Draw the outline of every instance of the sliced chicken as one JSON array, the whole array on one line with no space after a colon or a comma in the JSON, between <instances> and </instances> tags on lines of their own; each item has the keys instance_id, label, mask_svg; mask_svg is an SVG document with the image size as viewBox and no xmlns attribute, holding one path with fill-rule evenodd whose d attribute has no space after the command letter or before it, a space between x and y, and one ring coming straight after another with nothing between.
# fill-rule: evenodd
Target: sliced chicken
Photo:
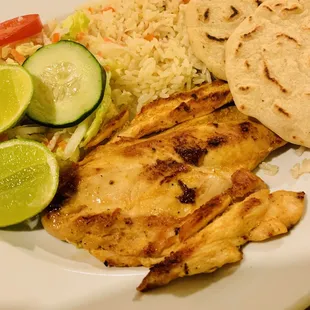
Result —
<instances>
[{"instance_id":1,"label":"sliced chicken","mask_svg":"<svg viewBox=\"0 0 310 310\"><path fill-rule=\"evenodd\" d=\"M274 150L282 146L285 142L261 124L247 118L234 107L229 107L208 115L192 119L154 136L143 139L120 137L118 141L96 148L72 171L69 178L64 184L57 199L42 219L45 229L51 234L85 249L109 266L151 266L159 262L170 253L170 249L180 244L174 237L186 218L213 198L229 189L232 185L231 177L237 170L244 169L252 170ZM180 229L180 236L186 240L187 236L186 229ZM205 108L208 114L209 108Z\"/></svg>"},{"instance_id":2,"label":"sliced chicken","mask_svg":"<svg viewBox=\"0 0 310 310\"><path fill-rule=\"evenodd\" d=\"M240 247L251 241L262 241L278 235L284 234L300 220L304 210L304 193L299 193L284 191L278 191L270 194L268 189L263 189L249 196L244 200L231 205L230 207L226 208L227 211L208 225L205 225L198 233L195 225L187 225L188 232L194 229L194 234L161 262L153 267L137 289L140 291L146 291L167 284L174 279L181 277L193 275L201 273L208 273L212 272L226 264L238 262L242 259L242 253ZM213 208L219 209L222 203L218 201L224 199L220 196L215 199L218 203L208 204L209 211L214 213ZM201 221L205 221L206 210L197 210L201 217Z\"/></svg>"},{"instance_id":3,"label":"sliced chicken","mask_svg":"<svg viewBox=\"0 0 310 310\"><path fill-rule=\"evenodd\" d=\"M146 136L152 133L158 133L188 120L209 114L215 110L233 101L233 99L229 89L228 84L222 81L216 81L211 84L205 84L190 91L173 95L166 99L159 99L145 106L140 113L135 118L127 129L123 131L120 135L126 137L133 137L138 138Z\"/></svg>"}]
</instances>

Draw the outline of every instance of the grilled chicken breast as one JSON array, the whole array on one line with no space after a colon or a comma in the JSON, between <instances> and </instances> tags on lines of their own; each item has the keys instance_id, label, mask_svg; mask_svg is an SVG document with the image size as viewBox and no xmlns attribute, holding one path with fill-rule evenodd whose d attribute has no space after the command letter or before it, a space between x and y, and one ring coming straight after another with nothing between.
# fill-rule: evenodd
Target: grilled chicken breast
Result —
<instances>
[{"instance_id":1,"label":"grilled chicken breast","mask_svg":"<svg viewBox=\"0 0 310 310\"><path fill-rule=\"evenodd\" d=\"M214 108L213 98L208 104L201 102L200 116L204 110L206 115L187 120L177 125L166 120L165 128L171 128L159 134L140 139L140 135L155 133L160 129L156 117L153 129L145 129L144 122L131 138L122 133L115 141L95 149L72 171L71 176L62 186L58 198L42 219L43 225L48 232L61 240L65 240L85 249L109 266L151 266L161 261L166 256L170 254L169 249L176 242L174 238L177 230L187 217L207 203L210 199L224 192L232 186L231 176L238 170L243 169L252 170L274 150L286 143L265 127L242 114L234 107L227 107L209 114ZM180 232L181 236L187 233Z\"/></svg>"},{"instance_id":2,"label":"grilled chicken breast","mask_svg":"<svg viewBox=\"0 0 310 310\"><path fill-rule=\"evenodd\" d=\"M166 284L178 277L211 272L228 263L236 262L242 259L241 246L250 241L260 241L286 232L300 220L304 206L304 193L297 193L281 191L271 194L262 180L250 172L274 150L284 145L284 141L264 126L242 114L233 105L216 110L232 100L226 83L216 82L211 85L198 88L193 91L174 96L168 100L159 100L145 108L130 125L108 144L98 147L87 155L85 159L74 167L62 182L58 196L42 218L42 222L46 230L55 237L84 248L108 266L142 266L153 267L137 290L143 291ZM127 116L124 112L107 128L115 128L126 121ZM112 134L112 130L103 129L93 146Z\"/></svg>"},{"instance_id":3,"label":"grilled chicken breast","mask_svg":"<svg viewBox=\"0 0 310 310\"><path fill-rule=\"evenodd\" d=\"M121 133L121 136L138 138L146 136L152 133L158 133L188 120L209 114L215 110L233 101L228 84L221 81L216 81L211 84L204 84L189 91L175 94L166 99L161 98L143 107L142 111L140 112L130 124L128 128Z\"/></svg>"}]
</instances>

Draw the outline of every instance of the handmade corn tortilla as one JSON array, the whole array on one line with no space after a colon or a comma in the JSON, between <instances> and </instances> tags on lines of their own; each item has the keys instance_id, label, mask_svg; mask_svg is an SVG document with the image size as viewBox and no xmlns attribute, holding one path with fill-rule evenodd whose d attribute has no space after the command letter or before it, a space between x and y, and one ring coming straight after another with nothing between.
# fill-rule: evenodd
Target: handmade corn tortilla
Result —
<instances>
[{"instance_id":1,"label":"handmade corn tortilla","mask_svg":"<svg viewBox=\"0 0 310 310\"><path fill-rule=\"evenodd\" d=\"M310 147L310 13L310 1L299 0L267 0L260 7L237 28L228 41L226 49L226 72L229 84L236 104L240 111L257 119L287 141L293 143Z\"/></svg>"},{"instance_id":2,"label":"handmade corn tortilla","mask_svg":"<svg viewBox=\"0 0 310 310\"><path fill-rule=\"evenodd\" d=\"M205 63L214 76L220 79L226 80L225 67L225 48L227 40L233 32L245 18L254 12L255 10L264 0L191 0L187 6L185 11L187 31L188 31L190 42L195 56Z\"/></svg>"}]
</instances>

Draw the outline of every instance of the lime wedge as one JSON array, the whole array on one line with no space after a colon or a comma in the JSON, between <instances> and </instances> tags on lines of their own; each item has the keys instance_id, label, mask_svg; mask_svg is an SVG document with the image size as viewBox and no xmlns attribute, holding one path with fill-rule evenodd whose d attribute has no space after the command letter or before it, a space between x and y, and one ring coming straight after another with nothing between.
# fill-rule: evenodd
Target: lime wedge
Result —
<instances>
[{"instance_id":1,"label":"lime wedge","mask_svg":"<svg viewBox=\"0 0 310 310\"><path fill-rule=\"evenodd\" d=\"M25 112L31 101L33 93L33 85L32 78L28 72L22 67L17 65L0 65L0 133L13 126L18 122Z\"/></svg>"},{"instance_id":2,"label":"lime wedge","mask_svg":"<svg viewBox=\"0 0 310 310\"><path fill-rule=\"evenodd\" d=\"M28 140L21 140L15 139L0 144L0 227L3 227L19 223L37 214L49 205L56 193L58 187L59 175L59 170L57 161L53 154L42 144Z\"/></svg>"}]
</instances>

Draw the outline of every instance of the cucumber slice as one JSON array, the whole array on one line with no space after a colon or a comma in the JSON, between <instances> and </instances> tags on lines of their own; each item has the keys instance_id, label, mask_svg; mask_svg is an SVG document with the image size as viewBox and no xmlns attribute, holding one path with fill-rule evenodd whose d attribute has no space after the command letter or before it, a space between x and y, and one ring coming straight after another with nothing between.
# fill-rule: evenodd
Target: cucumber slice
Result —
<instances>
[{"instance_id":1,"label":"cucumber slice","mask_svg":"<svg viewBox=\"0 0 310 310\"><path fill-rule=\"evenodd\" d=\"M81 44L71 41L60 41L58 43L46 46L40 49L25 62L24 67L33 75L34 89L34 94L27 111L27 116L34 121L47 126L54 127L71 127L81 122L91 114L99 105L103 99L106 81L106 73L94 56Z\"/></svg>"}]
</instances>

